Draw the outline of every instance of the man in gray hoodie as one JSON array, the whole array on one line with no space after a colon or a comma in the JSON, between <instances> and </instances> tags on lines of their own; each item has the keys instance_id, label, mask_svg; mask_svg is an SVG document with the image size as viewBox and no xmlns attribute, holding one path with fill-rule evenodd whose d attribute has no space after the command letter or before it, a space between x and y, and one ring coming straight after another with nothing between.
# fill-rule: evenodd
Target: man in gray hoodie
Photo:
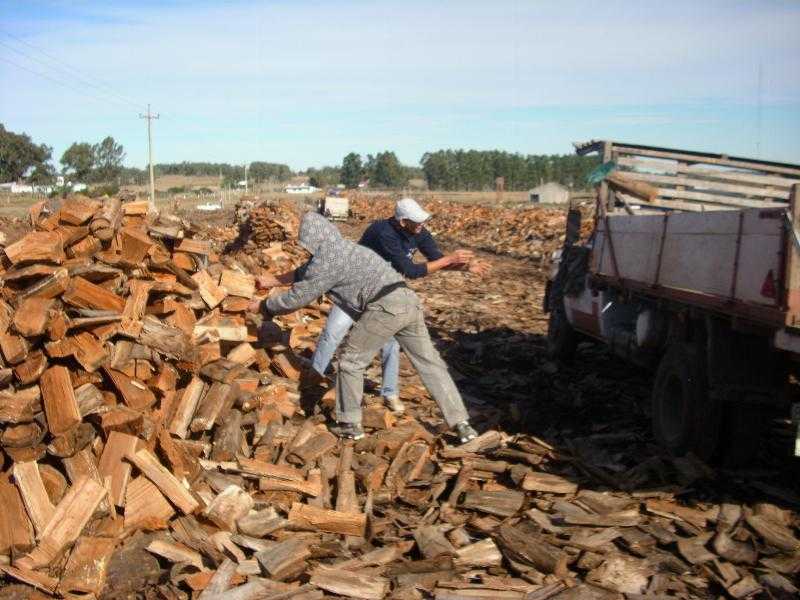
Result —
<instances>
[{"instance_id":1,"label":"man in gray hoodie","mask_svg":"<svg viewBox=\"0 0 800 600\"><path fill-rule=\"evenodd\" d=\"M405 283L401 275L372 250L343 238L335 227L322 216L308 212L302 219L298 241L313 257L295 273L296 280L286 293L266 299L258 307L266 317L294 312L327 293L335 305L357 319L343 348L340 359L336 384L336 433L342 437L360 439L364 435L361 423L364 372L378 352L392 337L396 339L418 372L422 381L439 407L449 427L454 429L462 443L475 438L477 434L470 425L464 403L445 365L429 336L419 298Z\"/></svg>"}]
</instances>

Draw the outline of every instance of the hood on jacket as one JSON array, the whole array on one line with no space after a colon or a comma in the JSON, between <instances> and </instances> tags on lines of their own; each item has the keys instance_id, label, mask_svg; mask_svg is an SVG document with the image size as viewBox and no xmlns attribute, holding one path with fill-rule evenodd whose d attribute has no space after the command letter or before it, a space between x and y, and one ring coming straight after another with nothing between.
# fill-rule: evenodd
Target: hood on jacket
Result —
<instances>
[{"instance_id":1,"label":"hood on jacket","mask_svg":"<svg viewBox=\"0 0 800 600\"><path fill-rule=\"evenodd\" d=\"M341 241L342 237L338 229L333 225L324 217L317 213L309 212L304 215L299 230L299 241L300 245L313 255L318 254L320 250L324 245Z\"/></svg>"}]
</instances>

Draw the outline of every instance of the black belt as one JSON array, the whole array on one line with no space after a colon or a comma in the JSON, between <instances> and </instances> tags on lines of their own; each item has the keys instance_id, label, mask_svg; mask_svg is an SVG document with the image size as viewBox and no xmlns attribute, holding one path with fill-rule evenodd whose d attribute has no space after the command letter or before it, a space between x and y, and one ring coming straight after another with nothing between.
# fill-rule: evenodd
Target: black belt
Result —
<instances>
[{"instance_id":1,"label":"black belt","mask_svg":"<svg viewBox=\"0 0 800 600\"><path fill-rule=\"evenodd\" d=\"M404 281L400 281L386 286L379 290L375 296L366 304L369 304L375 302L383 298L398 289L404 288L408 287Z\"/></svg>"}]
</instances>

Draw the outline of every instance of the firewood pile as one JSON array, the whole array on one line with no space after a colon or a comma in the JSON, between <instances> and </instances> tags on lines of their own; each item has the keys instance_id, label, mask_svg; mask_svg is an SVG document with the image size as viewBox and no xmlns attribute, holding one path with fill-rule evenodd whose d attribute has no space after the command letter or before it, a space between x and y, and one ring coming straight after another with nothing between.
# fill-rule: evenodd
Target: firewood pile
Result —
<instances>
[{"instance_id":1,"label":"firewood pile","mask_svg":"<svg viewBox=\"0 0 800 600\"><path fill-rule=\"evenodd\" d=\"M286 220L259 219L259 226L277 236L218 257L211 241L188 238L189 225L166 216L147 215L146 203L94 202L79 198L65 202L55 214L33 214L34 231L5 248L0 280L0 351L0 586L0 598L85 597L316 600L326 597L461 600L515 600L637 598L795 597L800 561L797 514L768 503L683 502L674 488L642 486L652 465L643 463L623 472L597 465L579 443L557 446L530 434L510 435L498 430L505 407L469 402L481 437L456 447L422 387L404 384L402 394L410 413L398 418L369 396L364 411L365 439L344 444L328 432L324 415L332 406L332 392L323 387L317 411L307 406L301 356L308 356L323 321L325 307L316 305L266 328L245 318L246 304L254 292L253 277L240 261L254 257L254 267L277 271L295 259L277 252L290 234ZM706 466L688 459L678 463L685 474L702 474Z\"/></svg>"},{"instance_id":2,"label":"firewood pile","mask_svg":"<svg viewBox=\"0 0 800 600\"><path fill-rule=\"evenodd\" d=\"M433 216L426 226L438 238L447 239L475 248L499 254L542 261L546 260L552 252L563 245L567 210L536 208L502 208L436 200L421 203ZM388 217L393 214L394 202L389 198L355 195L351 200L351 208L358 219L369 221ZM584 219L583 234L587 236L591 228L591 220Z\"/></svg>"}]
</instances>

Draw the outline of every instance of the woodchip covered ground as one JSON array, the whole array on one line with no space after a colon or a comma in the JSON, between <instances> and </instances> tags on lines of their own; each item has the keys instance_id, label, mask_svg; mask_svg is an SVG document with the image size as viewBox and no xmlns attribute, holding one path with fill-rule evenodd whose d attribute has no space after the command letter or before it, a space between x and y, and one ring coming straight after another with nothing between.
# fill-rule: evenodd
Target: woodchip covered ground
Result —
<instances>
[{"instance_id":1,"label":"woodchip covered ground","mask_svg":"<svg viewBox=\"0 0 800 600\"><path fill-rule=\"evenodd\" d=\"M564 212L435 205L432 226L446 246L469 245L494 267L486 278L442 272L413 284L425 301L429 325L459 384L481 437L459 448L405 359L401 372L407 414L399 418L382 408L373 387L365 399L366 439L345 445L326 432L325 418L333 397L327 387L306 387L300 371L324 322L327 305L321 303L262 328L244 312L257 272L282 271L304 258L293 240L298 218L291 206L262 207L238 230L229 214L200 221L145 217L141 203L106 206L75 200L51 215L34 211L37 233L14 244L26 228L12 222L2 270L0 431L0 597L219 598L317 599L324 597L542 600L596 598L793 598L800 564L796 486L789 463L763 461L747 471L715 469L690 458L672 460L650 442L646 412L650 377L586 343L571 366L553 363L544 356L546 317L541 310L545 259L560 243ZM354 239L371 219L390 214L389 202L355 202L356 218L341 228Z\"/></svg>"}]
</instances>

